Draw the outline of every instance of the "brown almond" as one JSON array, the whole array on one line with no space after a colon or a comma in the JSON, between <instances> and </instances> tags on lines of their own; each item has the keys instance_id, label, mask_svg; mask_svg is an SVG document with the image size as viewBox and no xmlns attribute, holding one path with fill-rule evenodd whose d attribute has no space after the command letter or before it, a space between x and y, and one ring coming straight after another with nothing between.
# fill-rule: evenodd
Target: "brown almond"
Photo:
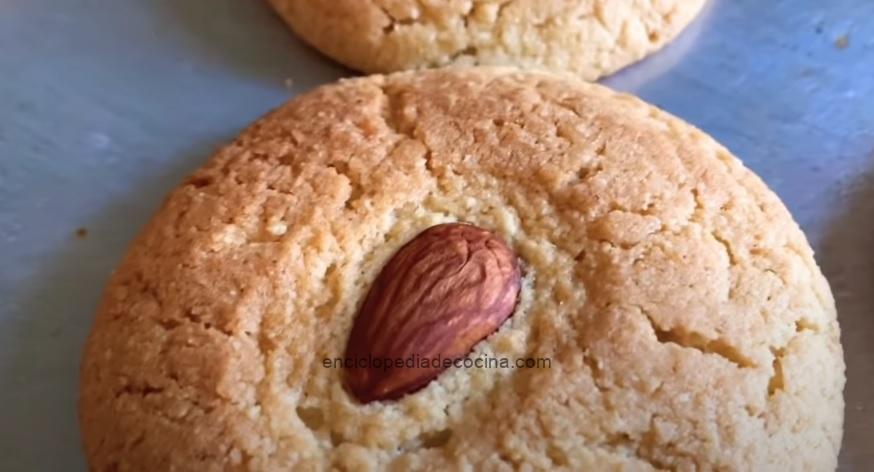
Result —
<instances>
[{"instance_id":1,"label":"brown almond","mask_svg":"<svg viewBox=\"0 0 874 472\"><path fill-rule=\"evenodd\" d=\"M421 389L447 368L445 361L466 357L476 344L497 330L513 314L521 282L521 274L516 254L493 232L468 224L451 223L430 227L402 247L385 266L375 281L355 319L346 350L346 383L352 394L362 402L396 399ZM438 358L438 365L429 365Z\"/></svg>"}]
</instances>

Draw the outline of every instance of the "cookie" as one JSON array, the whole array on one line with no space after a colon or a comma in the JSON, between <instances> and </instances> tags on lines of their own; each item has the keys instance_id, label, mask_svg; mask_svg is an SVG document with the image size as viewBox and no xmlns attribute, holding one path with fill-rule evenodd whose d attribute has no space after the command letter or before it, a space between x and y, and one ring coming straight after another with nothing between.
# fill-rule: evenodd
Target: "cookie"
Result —
<instances>
[{"instance_id":1,"label":"cookie","mask_svg":"<svg viewBox=\"0 0 874 472\"><path fill-rule=\"evenodd\" d=\"M354 69L369 72L389 72L454 64L467 65L502 65L570 72L585 80L593 80L616 71L659 49L679 34L701 10L705 0L628 1L623 0L357 0L269 0L282 17L301 38L328 56Z\"/></svg>"},{"instance_id":2,"label":"cookie","mask_svg":"<svg viewBox=\"0 0 874 472\"><path fill-rule=\"evenodd\" d=\"M801 230L776 196L723 147L695 128L635 98L572 78L503 69L457 68L351 79L319 88L288 103L251 126L170 194L111 277L82 361L80 415L86 455L93 470L521 470L562 468L574 470L834 470L842 435L844 366L833 298ZM341 364L362 305L386 265L430 227L463 223L485 231L476 235L506 269L495 283L517 291L500 300L501 317L465 360L510 360L483 367L451 366L424 384L362 401L350 392L349 369Z\"/></svg>"}]
</instances>

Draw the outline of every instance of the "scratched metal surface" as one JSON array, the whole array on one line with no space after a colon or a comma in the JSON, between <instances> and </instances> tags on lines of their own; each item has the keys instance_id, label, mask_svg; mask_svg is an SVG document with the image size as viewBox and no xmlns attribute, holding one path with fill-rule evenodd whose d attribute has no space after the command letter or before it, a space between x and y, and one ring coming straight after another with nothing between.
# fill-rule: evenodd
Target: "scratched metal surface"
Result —
<instances>
[{"instance_id":1,"label":"scratched metal surface","mask_svg":"<svg viewBox=\"0 0 874 472\"><path fill-rule=\"evenodd\" d=\"M294 94L349 73L300 45L260 2L231 0L3 0L0 4L0 384L0 471L84 470L75 415L78 355L104 282L128 242L174 184L247 123ZM830 280L838 301L848 368L846 424L841 463L843 470L870 470L874 463L874 158L874 2L868 0L713 0L705 14L680 40L659 55L607 81L611 86L638 94L713 134L763 177L785 201L807 233ZM87 228L87 238L73 236L79 227Z\"/></svg>"}]
</instances>

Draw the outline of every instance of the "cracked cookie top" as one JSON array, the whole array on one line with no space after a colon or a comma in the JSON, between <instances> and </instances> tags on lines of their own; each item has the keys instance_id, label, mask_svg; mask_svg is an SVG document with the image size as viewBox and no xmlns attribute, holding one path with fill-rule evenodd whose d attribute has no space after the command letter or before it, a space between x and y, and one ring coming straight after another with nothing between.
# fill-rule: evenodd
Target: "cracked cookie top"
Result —
<instances>
[{"instance_id":1,"label":"cracked cookie top","mask_svg":"<svg viewBox=\"0 0 874 472\"><path fill-rule=\"evenodd\" d=\"M659 49L679 34L698 14L705 0L358 0L268 0L301 38L332 58L352 68L367 72L389 72L454 64L469 65L508 65L570 72L586 80L593 80L616 71Z\"/></svg>"},{"instance_id":2,"label":"cracked cookie top","mask_svg":"<svg viewBox=\"0 0 874 472\"><path fill-rule=\"evenodd\" d=\"M696 129L632 97L572 79L497 69L451 69L344 80L303 95L258 121L176 189L134 243L107 288L83 359L80 411L85 448L93 470L416 470L613 469L830 470L835 467L842 431L844 368L833 299L803 234L776 196L724 148ZM325 367L324 360L342 356L355 314L377 274L397 249L428 226L461 220L496 232L520 257L525 273L514 317L474 349L471 357L550 359L550 365L532 369L452 367L422 390L395 401L360 404L343 388L343 370Z\"/></svg>"}]
</instances>

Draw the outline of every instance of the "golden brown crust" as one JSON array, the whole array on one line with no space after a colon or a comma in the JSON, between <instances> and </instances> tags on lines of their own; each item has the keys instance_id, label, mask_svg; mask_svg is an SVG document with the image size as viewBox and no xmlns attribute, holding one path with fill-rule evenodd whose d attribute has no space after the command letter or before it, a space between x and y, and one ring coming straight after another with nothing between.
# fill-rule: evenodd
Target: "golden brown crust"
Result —
<instances>
[{"instance_id":1,"label":"golden brown crust","mask_svg":"<svg viewBox=\"0 0 874 472\"><path fill-rule=\"evenodd\" d=\"M841 439L844 367L833 300L804 236L775 195L722 147L694 128L634 98L574 80L494 69L470 69L374 76L322 87L289 103L252 126L173 193L135 243L109 284L83 359L80 412L86 451L93 470L310 470L441 469L508 470L524 466L584 470L626 469L833 470ZM549 357L551 369L450 369L423 390L395 402L360 405L343 389L340 369L324 369L321 359L341 356L356 308L386 260L404 243L430 225L460 219L497 232L521 256L526 268L519 306L510 321L474 350L472 356Z\"/></svg>"},{"instance_id":2,"label":"golden brown crust","mask_svg":"<svg viewBox=\"0 0 874 472\"><path fill-rule=\"evenodd\" d=\"M696 17L706 0L336 0L268 0L286 22L306 41L327 55L352 68L367 72L389 72L447 65L506 65L571 72L586 80L593 80L616 71L659 49L679 34Z\"/></svg>"}]
</instances>

